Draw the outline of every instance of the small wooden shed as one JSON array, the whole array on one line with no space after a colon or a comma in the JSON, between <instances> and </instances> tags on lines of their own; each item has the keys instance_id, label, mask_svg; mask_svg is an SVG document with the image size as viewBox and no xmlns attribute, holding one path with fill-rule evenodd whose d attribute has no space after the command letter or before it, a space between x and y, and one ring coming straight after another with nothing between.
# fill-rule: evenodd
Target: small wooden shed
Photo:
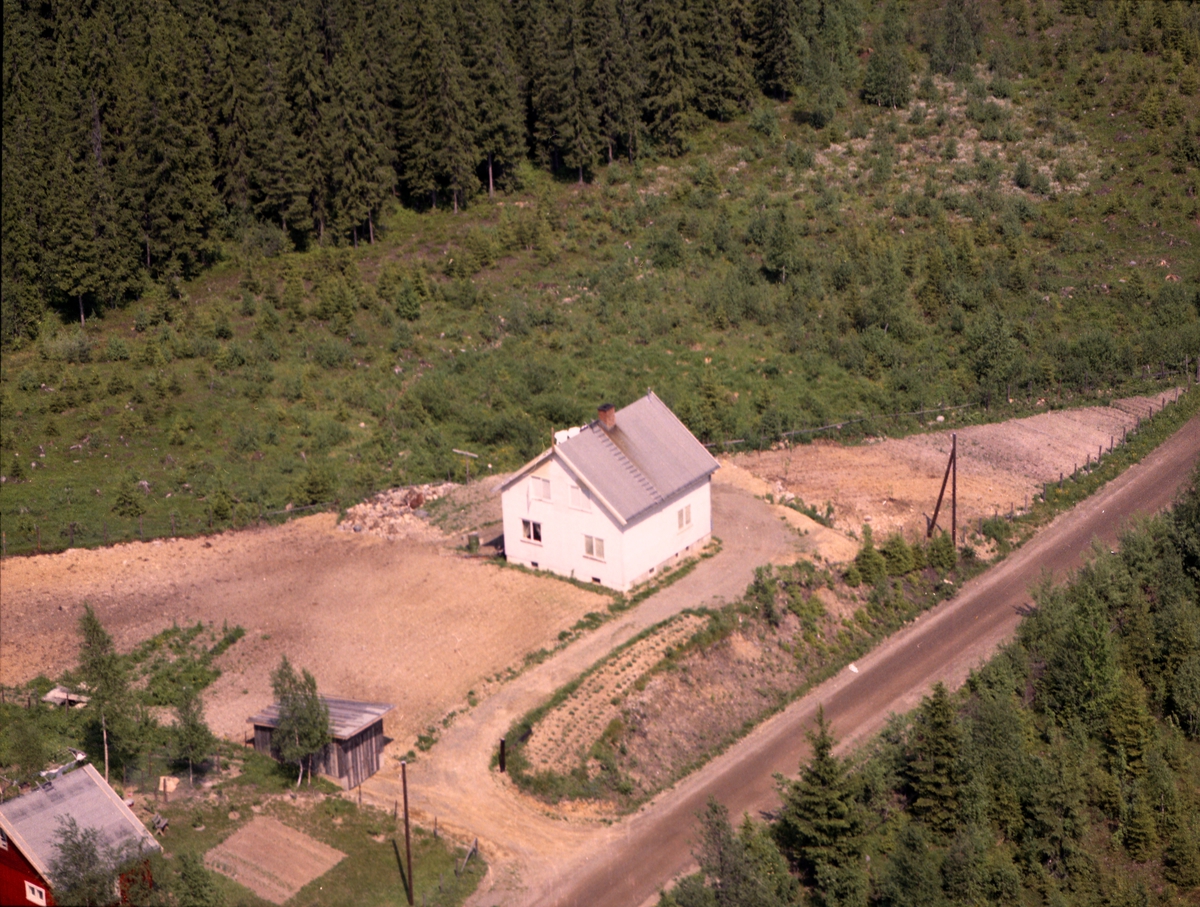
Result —
<instances>
[{"instance_id":1,"label":"small wooden shed","mask_svg":"<svg viewBox=\"0 0 1200 907\"><path fill-rule=\"evenodd\" d=\"M383 717L395 707L391 704L359 701L321 696L329 711L329 732L333 740L314 758L314 770L347 789L355 787L379 770L384 747L390 740L383 733ZM254 746L257 751L278 758L278 751L272 742L272 735L279 722L279 704L275 702L247 721L254 726Z\"/></svg>"}]
</instances>

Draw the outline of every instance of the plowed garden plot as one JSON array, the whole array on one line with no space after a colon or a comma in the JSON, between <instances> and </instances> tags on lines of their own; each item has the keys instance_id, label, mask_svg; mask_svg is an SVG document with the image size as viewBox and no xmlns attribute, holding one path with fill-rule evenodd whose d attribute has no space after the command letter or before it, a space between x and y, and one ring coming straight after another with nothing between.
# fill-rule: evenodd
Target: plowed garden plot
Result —
<instances>
[{"instance_id":1,"label":"plowed garden plot","mask_svg":"<svg viewBox=\"0 0 1200 907\"><path fill-rule=\"evenodd\" d=\"M846 447L828 440L784 449L734 455L731 462L766 481L776 496L788 491L821 510L827 501L833 504L835 527L857 533L868 522L879 540L896 529L912 537L925 534L925 518L933 513L951 445L950 428L940 431ZM958 525L970 526L997 513L1020 512L1045 483L1059 480L1116 443L1142 419L1175 397L1175 391L1163 395L1116 400L1109 405L1048 412L1020 419L958 428ZM949 488L938 525L949 527Z\"/></svg>"},{"instance_id":2,"label":"plowed garden plot","mask_svg":"<svg viewBox=\"0 0 1200 907\"><path fill-rule=\"evenodd\" d=\"M696 615L685 615L659 627L656 631L614 654L590 675L561 703L549 711L535 727L525 751L533 771L568 772L577 766L582 755L601 735L611 722L621 714L624 697L632 691L635 683L662 660L669 649L684 642L707 622L707 618Z\"/></svg>"},{"instance_id":3,"label":"plowed garden plot","mask_svg":"<svg viewBox=\"0 0 1200 907\"><path fill-rule=\"evenodd\" d=\"M302 887L330 870L344 858L345 854L271 818L259 816L205 854L205 862L208 867L227 876L272 903L282 904L297 893Z\"/></svg>"}]
</instances>

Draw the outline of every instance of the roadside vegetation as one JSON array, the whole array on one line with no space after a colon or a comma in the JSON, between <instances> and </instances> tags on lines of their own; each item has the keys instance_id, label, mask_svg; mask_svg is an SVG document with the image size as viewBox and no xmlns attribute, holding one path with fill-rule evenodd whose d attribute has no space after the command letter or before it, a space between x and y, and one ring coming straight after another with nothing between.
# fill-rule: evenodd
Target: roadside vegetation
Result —
<instances>
[{"instance_id":1,"label":"roadside vegetation","mask_svg":"<svg viewBox=\"0 0 1200 907\"><path fill-rule=\"evenodd\" d=\"M953 695L939 685L915 712L895 718L867 751L848 760L831 755L837 731L820 718L810 737L814 754L796 780L778 779L783 804L778 816L765 823L731 816L715 800L698 819L696 857L702 869L661 899L664 907L724 904L905 905L1042 903L1159 905L1192 903L1200 882L1200 580L1200 477L1198 473L1171 513L1147 520L1124 536L1118 553L1102 552L1067 585L1041 587L1035 609L1012 642Z\"/></svg>"},{"instance_id":2,"label":"roadside vegetation","mask_svg":"<svg viewBox=\"0 0 1200 907\"><path fill-rule=\"evenodd\" d=\"M598 401L631 399L651 384L706 444L770 445L789 432L857 419L842 436L914 430L934 414L881 416L945 410L948 425L1156 390L1194 375L1200 351L1200 276L1189 245L1197 210L1197 11L1187 4L1011 3L870 5L852 17L837 92L821 94L822 77L798 70L796 91L764 82L717 118L694 117L673 141L647 139L578 171L559 151L511 157L496 195L456 188L458 205L425 210L427 194L385 195L356 236L349 222L261 241L267 223L244 211L206 229L206 253L178 272L155 246L150 269L115 296L88 289L82 326L75 295L47 288L34 315L7 307L0 381L0 521L8 554L240 526L359 498L382 487L465 475L464 448L497 471L513 468L546 445L552 429L589 420ZM9 240L15 208L5 192L5 256L35 253ZM35 298L15 291L6 257L4 305ZM966 30L952 55L940 37L949 23ZM901 76L880 82L885 58Z\"/></svg>"},{"instance_id":3,"label":"roadside vegetation","mask_svg":"<svg viewBox=\"0 0 1200 907\"><path fill-rule=\"evenodd\" d=\"M938 533L929 544L910 544L898 533L877 544L866 526L859 555L843 574L802 559L790 566L761 567L741 600L718 610L701 609L644 630L513 724L507 734L507 771L520 788L551 803L564 799L601 800L617 813L631 810L724 750L766 718L853 661L923 611L953 595L957 587L989 565L969 544L957 553L947 533ZM545 764L530 755L534 751L556 754ZM678 640L678 626L695 624L699 625Z\"/></svg>"}]
</instances>

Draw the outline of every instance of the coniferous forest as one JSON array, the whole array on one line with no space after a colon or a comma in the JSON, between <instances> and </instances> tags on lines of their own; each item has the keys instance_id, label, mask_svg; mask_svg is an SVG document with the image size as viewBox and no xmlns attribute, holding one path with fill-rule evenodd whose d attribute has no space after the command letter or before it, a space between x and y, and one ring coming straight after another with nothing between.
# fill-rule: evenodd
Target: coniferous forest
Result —
<instances>
[{"instance_id":1,"label":"coniferous forest","mask_svg":"<svg viewBox=\"0 0 1200 907\"><path fill-rule=\"evenodd\" d=\"M391 485L465 476L462 448L499 471L514 468L547 444L551 430L590 419L597 401L626 402L652 386L706 444L759 446L841 422L860 434L913 431L944 409L951 425L1177 387L1200 359L1200 259L1194 253L1200 179L1200 3L1123 0L687 0L441 0L272 4L189 2L45 4L5 0L0 359L0 511L10 552L238 525L291 506L346 502Z\"/></svg>"},{"instance_id":2,"label":"coniferous forest","mask_svg":"<svg viewBox=\"0 0 1200 907\"><path fill-rule=\"evenodd\" d=\"M662 898L661 907L780 907L784 905L924 907L943 905L1156 905L1193 903L1200 884L1200 491L1198 472L1172 513L1147 522L1123 538L1120 553L1102 553L1065 587L1044 586L1015 639L952 695L940 683L913 713L895 717L866 753L846 759L832 753L837 731L820 718L810 737L814 752L796 780L780 780L781 810L769 823L730 815L715 800L697 821L695 854L702 870Z\"/></svg>"}]
</instances>

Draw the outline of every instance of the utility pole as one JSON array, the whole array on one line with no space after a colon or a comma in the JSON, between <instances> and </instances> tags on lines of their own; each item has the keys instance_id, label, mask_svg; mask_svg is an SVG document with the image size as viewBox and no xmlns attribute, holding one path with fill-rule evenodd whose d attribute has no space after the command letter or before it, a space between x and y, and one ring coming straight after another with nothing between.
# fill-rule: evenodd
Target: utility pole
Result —
<instances>
[{"instance_id":1,"label":"utility pole","mask_svg":"<svg viewBox=\"0 0 1200 907\"><path fill-rule=\"evenodd\" d=\"M957 458L956 454L957 448L957 437L956 433L952 433L952 448L951 457L952 479L952 504L951 508L952 536L952 540L957 548L958 543L957 538Z\"/></svg>"},{"instance_id":2,"label":"utility pole","mask_svg":"<svg viewBox=\"0 0 1200 907\"><path fill-rule=\"evenodd\" d=\"M406 875L408 904L413 907L414 899L413 868L411 854L410 831L406 771L406 761L401 761L405 833L407 870Z\"/></svg>"}]
</instances>

